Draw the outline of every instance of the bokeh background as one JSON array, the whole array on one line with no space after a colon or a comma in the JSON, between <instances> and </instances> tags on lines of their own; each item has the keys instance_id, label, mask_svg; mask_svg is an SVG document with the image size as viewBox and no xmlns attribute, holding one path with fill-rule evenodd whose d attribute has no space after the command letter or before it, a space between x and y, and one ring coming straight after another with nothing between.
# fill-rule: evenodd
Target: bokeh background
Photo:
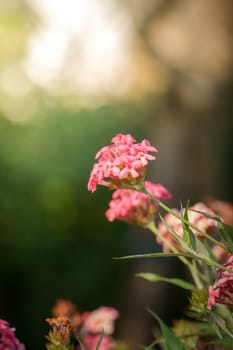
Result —
<instances>
[{"instance_id":1,"label":"bokeh background","mask_svg":"<svg viewBox=\"0 0 233 350\"><path fill-rule=\"evenodd\" d=\"M114 306L120 310L121 316L117 326L117 336L132 343L148 343L152 336L152 320L146 309L151 307L168 322L182 314L185 304L183 295L178 288L162 285L151 285L134 277L136 271L155 271L171 276L184 273L178 263L170 260L116 261L111 257L160 250L150 233L120 222L108 223L104 215L112 193L105 188L100 188L93 194L87 192L87 183L97 150L108 143L116 133L130 133L138 140L148 138L159 151L157 159L148 169L148 179L164 184L174 195L168 204L176 207L187 200L192 203L209 196L233 203L232 173L233 159L233 6L232 0L133 0L1 0L0 5L0 236L1 264L0 315L17 328L17 335L28 347L35 350L43 348L48 327L44 320L51 315L51 308L57 298L66 298L77 304L80 311L92 310L101 305Z\"/></svg>"}]
</instances>

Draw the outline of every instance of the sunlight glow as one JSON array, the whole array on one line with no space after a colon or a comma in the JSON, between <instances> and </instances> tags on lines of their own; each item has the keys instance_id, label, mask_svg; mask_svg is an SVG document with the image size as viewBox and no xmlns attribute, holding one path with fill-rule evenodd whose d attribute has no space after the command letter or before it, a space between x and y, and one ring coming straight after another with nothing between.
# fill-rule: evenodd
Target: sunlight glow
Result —
<instances>
[{"instance_id":1,"label":"sunlight glow","mask_svg":"<svg viewBox=\"0 0 233 350\"><path fill-rule=\"evenodd\" d=\"M29 40L27 53L23 63L24 69L30 79L37 84L47 88L53 88L60 84L65 85L67 89L83 91L92 93L109 90L115 90L124 76L126 68L129 63L129 53L132 43L132 30L129 18L124 10L109 0L28 0L29 4L40 18L40 24ZM127 86L128 82L127 79L123 79L124 83L121 87Z\"/></svg>"}]
</instances>

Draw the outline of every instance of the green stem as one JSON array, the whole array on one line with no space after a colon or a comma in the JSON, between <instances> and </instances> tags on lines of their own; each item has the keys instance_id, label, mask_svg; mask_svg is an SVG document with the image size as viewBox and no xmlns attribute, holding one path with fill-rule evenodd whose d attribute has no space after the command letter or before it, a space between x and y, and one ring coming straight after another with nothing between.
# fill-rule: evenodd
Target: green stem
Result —
<instances>
[{"instance_id":1,"label":"green stem","mask_svg":"<svg viewBox=\"0 0 233 350\"><path fill-rule=\"evenodd\" d=\"M114 257L113 259L121 260L130 259L148 258L169 257L178 257L180 256L187 257L187 258L199 260L211 266L211 265L222 270L224 270L232 273L232 269L229 268L223 265L221 265L211 260L198 255L194 255L189 253L176 252L178 253L152 253L142 254L132 255L120 257Z\"/></svg>"},{"instance_id":2,"label":"green stem","mask_svg":"<svg viewBox=\"0 0 233 350\"><path fill-rule=\"evenodd\" d=\"M164 244L169 248L169 250L175 253L177 253L178 252L172 244L162 235L155 225L153 221L150 221L147 225L146 227L156 236L159 237Z\"/></svg>"},{"instance_id":3,"label":"green stem","mask_svg":"<svg viewBox=\"0 0 233 350\"><path fill-rule=\"evenodd\" d=\"M198 276L198 271L195 264L192 263L192 264L183 256L178 256L178 257L183 263L183 264L187 266L192 276L194 282L198 290L203 288L203 286ZM179 251L162 235L155 225L153 221L147 225L147 228L151 230L151 231L154 235L159 237L164 244L169 248L169 250L176 254L177 253L179 253Z\"/></svg>"}]
</instances>

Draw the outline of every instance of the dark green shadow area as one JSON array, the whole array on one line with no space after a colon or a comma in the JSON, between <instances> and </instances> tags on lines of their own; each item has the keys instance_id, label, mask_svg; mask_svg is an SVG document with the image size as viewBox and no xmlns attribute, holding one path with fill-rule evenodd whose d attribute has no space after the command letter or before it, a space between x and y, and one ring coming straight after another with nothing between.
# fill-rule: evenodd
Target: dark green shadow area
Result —
<instances>
[{"instance_id":1,"label":"dark green shadow area","mask_svg":"<svg viewBox=\"0 0 233 350\"><path fill-rule=\"evenodd\" d=\"M112 137L117 133L130 133L140 140L146 137L147 121L149 109L144 106L118 106L90 110L70 111L69 109L48 111L32 121L24 124L13 124L3 118L0 119L0 239L1 259L0 270L1 278L0 307L2 311L1 316L17 327L17 334L28 348L39 349L44 345L44 335L49 331L44 319L51 315L50 310L57 298L68 298L77 304L80 310L93 309L101 305L120 306L119 293L124 265L112 260L112 256L121 256L124 249L122 243L128 225L118 223L110 224L106 219L104 214L112 193L107 188L99 188L93 195L87 191L87 183L94 160L95 153L103 146L110 143Z\"/></svg>"}]
</instances>

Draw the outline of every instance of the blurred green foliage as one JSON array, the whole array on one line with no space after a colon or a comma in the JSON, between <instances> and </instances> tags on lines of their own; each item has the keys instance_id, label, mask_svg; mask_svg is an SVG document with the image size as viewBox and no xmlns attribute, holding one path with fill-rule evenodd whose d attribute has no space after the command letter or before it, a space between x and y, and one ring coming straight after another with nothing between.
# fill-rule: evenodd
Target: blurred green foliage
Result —
<instances>
[{"instance_id":1,"label":"blurred green foliage","mask_svg":"<svg viewBox=\"0 0 233 350\"><path fill-rule=\"evenodd\" d=\"M81 110L75 113L68 110L53 110L49 114L25 124L14 124L3 118L0 119L0 212L1 285L0 298L1 317L8 319L13 325L17 325L17 331L28 348L39 349L44 341L43 336L46 332L45 318L50 316L50 310L57 298L69 298L79 306L81 310L92 309L100 305L108 305L119 306L120 302L118 292L121 282L122 264L112 260L112 256L123 255L122 236L126 234L126 225L108 223L104 214L111 196L111 192L101 188L94 194L87 192L87 181L94 162L94 157L99 148L108 143L117 132L131 133L137 138L145 138L146 110L144 106L113 106L90 110Z\"/></svg>"}]
</instances>

